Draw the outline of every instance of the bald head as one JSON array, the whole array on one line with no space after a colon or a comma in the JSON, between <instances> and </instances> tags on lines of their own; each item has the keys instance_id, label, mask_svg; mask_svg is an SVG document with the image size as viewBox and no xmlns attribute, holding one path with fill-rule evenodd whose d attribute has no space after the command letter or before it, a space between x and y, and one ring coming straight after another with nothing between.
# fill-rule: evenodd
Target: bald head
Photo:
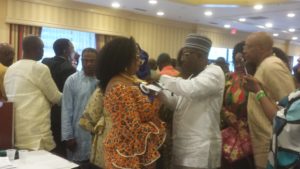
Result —
<instances>
[{"instance_id":1,"label":"bald head","mask_svg":"<svg viewBox=\"0 0 300 169\"><path fill-rule=\"evenodd\" d=\"M37 36L28 36L24 38L22 43L23 51L23 57L26 59L36 60L37 61L41 59L43 55L43 49L44 45L41 39Z\"/></svg>"},{"instance_id":2,"label":"bald head","mask_svg":"<svg viewBox=\"0 0 300 169\"><path fill-rule=\"evenodd\" d=\"M272 37L265 32L256 32L251 34L247 37L247 41L248 40L252 41L252 43L258 46L259 46L265 50L272 50L273 45L273 41Z\"/></svg>"},{"instance_id":3,"label":"bald head","mask_svg":"<svg viewBox=\"0 0 300 169\"><path fill-rule=\"evenodd\" d=\"M13 62L13 61L15 54L14 50L9 44L5 43L0 43L0 63L1 63L6 66L10 66Z\"/></svg>"},{"instance_id":4,"label":"bald head","mask_svg":"<svg viewBox=\"0 0 300 169\"><path fill-rule=\"evenodd\" d=\"M267 57L271 56L272 54L273 40L271 36L270 36L265 32L256 32L249 35L246 40L244 48L245 58L248 61L255 64L257 66Z\"/></svg>"}]
</instances>

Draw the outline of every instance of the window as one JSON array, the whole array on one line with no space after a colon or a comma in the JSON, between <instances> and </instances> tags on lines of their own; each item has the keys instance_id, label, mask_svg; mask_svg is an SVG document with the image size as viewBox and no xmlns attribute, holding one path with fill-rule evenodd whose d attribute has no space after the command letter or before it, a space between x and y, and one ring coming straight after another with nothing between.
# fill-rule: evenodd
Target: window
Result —
<instances>
[{"instance_id":1,"label":"window","mask_svg":"<svg viewBox=\"0 0 300 169\"><path fill-rule=\"evenodd\" d=\"M300 56L293 56L292 65L292 67L296 66L298 63L299 58L300 60Z\"/></svg>"},{"instance_id":2,"label":"window","mask_svg":"<svg viewBox=\"0 0 300 169\"><path fill-rule=\"evenodd\" d=\"M232 52L233 54L233 49L228 48L227 59L228 64L229 62L229 69L230 71L234 71L234 66Z\"/></svg>"},{"instance_id":3,"label":"window","mask_svg":"<svg viewBox=\"0 0 300 169\"><path fill-rule=\"evenodd\" d=\"M232 56L233 49L227 48L220 48L212 47L209 53L208 59L212 61L216 60L218 57L222 57L227 61L225 62L229 63L229 69L230 71L234 71L234 68Z\"/></svg>"},{"instance_id":4,"label":"window","mask_svg":"<svg viewBox=\"0 0 300 169\"><path fill-rule=\"evenodd\" d=\"M219 57L224 57L226 61L227 59L227 48L220 48L212 47L209 53L209 54L208 58L212 60L215 60Z\"/></svg>"},{"instance_id":5,"label":"window","mask_svg":"<svg viewBox=\"0 0 300 169\"><path fill-rule=\"evenodd\" d=\"M289 64L293 66L291 67L292 69L300 62L297 60L300 60L300 56L290 56L292 57L290 61L291 63ZM293 76L294 75L294 71L292 71Z\"/></svg>"},{"instance_id":6,"label":"window","mask_svg":"<svg viewBox=\"0 0 300 169\"><path fill-rule=\"evenodd\" d=\"M43 58L56 56L53 50L53 44L57 39L62 38L66 38L70 40L73 44L74 45L74 49L80 56L81 54L83 49L88 48L86 47L96 48L96 46L95 33L77 31L73 30L61 29L44 27L42 28L41 39L43 40L44 44L44 54ZM81 70L82 66L81 59L79 59L79 64L78 62L77 70Z\"/></svg>"}]
</instances>

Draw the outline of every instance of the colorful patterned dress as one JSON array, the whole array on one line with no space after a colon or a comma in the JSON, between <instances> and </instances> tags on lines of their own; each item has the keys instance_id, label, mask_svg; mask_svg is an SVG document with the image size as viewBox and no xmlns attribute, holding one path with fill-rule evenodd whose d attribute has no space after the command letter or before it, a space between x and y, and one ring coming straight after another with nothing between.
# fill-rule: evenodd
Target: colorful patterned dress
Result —
<instances>
[{"instance_id":1,"label":"colorful patterned dress","mask_svg":"<svg viewBox=\"0 0 300 169\"><path fill-rule=\"evenodd\" d=\"M228 125L226 122L232 123L239 128L246 128L248 131L247 118L247 102L248 92L243 88L243 84L242 77L244 75L234 72L226 75L225 92L224 97L223 110L224 116L225 126Z\"/></svg>"},{"instance_id":2,"label":"colorful patterned dress","mask_svg":"<svg viewBox=\"0 0 300 169\"><path fill-rule=\"evenodd\" d=\"M242 154L247 152L252 152L249 130L247 120L247 103L248 93L243 87L243 74L238 73L234 72L226 75L226 79L224 99L222 111L223 121L223 128L226 128L226 129L222 130L223 147L223 160L225 160L224 158L237 159L242 156ZM237 163L238 165L231 164L230 168L241 168L241 167L245 169L250 167L254 164L251 160L253 156L250 156L245 159L246 161L242 162L242 166ZM223 165L228 165L227 159L226 161L223 161L222 168L227 168ZM236 148L237 144L241 144L241 148ZM238 141L235 139L239 136L240 140ZM227 128L226 127L231 127Z\"/></svg>"},{"instance_id":3,"label":"colorful patterned dress","mask_svg":"<svg viewBox=\"0 0 300 169\"><path fill-rule=\"evenodd\" d=\"M160 104L158 100L144 95L136 85L130 85L118 83L113 86L105 93L104 104L105 109L109 112L112 120L112 127L104 141L105 164L105 168L108 169L124 168L129 169L154 168L156 160L160 157L158 150L163 143L166 135L165 132L165 124L158 117L158 112Z\"/></svg>"}]
</instances>

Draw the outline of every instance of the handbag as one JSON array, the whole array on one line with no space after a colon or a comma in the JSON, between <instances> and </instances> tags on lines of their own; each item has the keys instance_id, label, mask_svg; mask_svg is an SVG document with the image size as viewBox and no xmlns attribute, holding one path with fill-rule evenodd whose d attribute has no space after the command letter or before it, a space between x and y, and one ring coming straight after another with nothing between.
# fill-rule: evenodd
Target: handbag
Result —
<instances>
[{"instance_id":1,"label":"handbag","mask_svg":"<svg viewBox=\"0 0 300 169\"><path fill-rule=\"evenodd\" d=\"M227 127L221 131L222 137L222 154L225 159L229 161L228 162L232 163L239 160L244 158L252 154L252 150L250 134L249 133L246 129L239 131L235 129L232 127Z\"/></svg>"}]
</instances>

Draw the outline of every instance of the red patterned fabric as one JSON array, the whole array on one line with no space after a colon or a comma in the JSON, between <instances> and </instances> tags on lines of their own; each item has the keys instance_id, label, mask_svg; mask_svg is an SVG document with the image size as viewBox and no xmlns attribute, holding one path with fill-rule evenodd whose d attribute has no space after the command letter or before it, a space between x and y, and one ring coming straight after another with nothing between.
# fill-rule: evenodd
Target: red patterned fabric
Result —
<instances>
[{"instance_id":1,"label":"red patterned fabric","mask_svg":"<svg viewBox=\"0 0 300 169\"><path fill-rule=\"evenodd\" d=\"M222 125L228 127L222 130L222 142L223 144L222 149L223 157L229 161L229 162L233 162L243 158L251 154L252 154L251 140L250 137L249 130L247 122L247 101L248 93L243 87L243 77L242 79L243 74L240 74L235 72L233 73L227 74L226 79L224 99L223 107L222 112L223 117L222 121L227 124Z\"/></svg>"},{"instance_id":2,"label":"red patterned fabric","mask_svg":"<svg viewBox=\"0 0 300 169\"><path fill-rule=\"evenodd\" d=\"M250 137L249 132L248 132L245 130L239 130L239 131L231 127L222 130L223 147L222 150L223 157L229 161L229 162L233 162L237 160L241 159L248 156L248 155L252 154L251 140Z\"/></svg>"},{"instance_id":3,"label":"red patterned fabric","mask_svg":"<svg viewBox=\"0 0 300 169\"><path fill-rule=\"evenodd\" d=\"M105 167L106 169L125 168L135 169L146 168L153 168L153 164L160 156L158 150L164 141L166 136L165 129L165 123L160 120L158 115L158 111L160 104L157 98L150 102L150 98L142 93L137 86L130 86L122 84L118 84L113 87L105 94L104 103L104 107L110 114L112 121L112 127L104 141Z\"/></svg>"}]
</instances>

